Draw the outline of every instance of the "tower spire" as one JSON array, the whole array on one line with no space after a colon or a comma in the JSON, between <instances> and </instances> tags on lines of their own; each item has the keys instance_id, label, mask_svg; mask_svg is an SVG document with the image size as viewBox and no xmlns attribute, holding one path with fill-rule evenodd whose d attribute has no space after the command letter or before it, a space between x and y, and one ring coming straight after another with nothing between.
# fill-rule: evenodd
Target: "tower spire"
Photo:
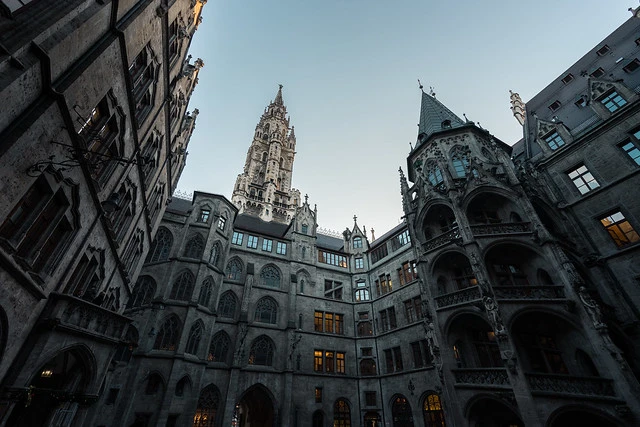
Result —
<instances>
[{"instance_id":1,"label":"tower spire","mask_svg":"<svg viewBox=\"0 0 640 427\"><path fill-rule=\"evenodd\" d=\"M437 99L435 98L435 94L432 87L430 94L422 92L421 97L422 97L419 127L419 134L423 134L421 141L424 141L427 137L436 132L441 130L454 128L462 126L466 123L456 115Z\"/></svg>"},{"instance_id":2,"label":"tower spire","mask_svg":"<svg viewBox=\"0 0 640 427\"><path fill-rule=\"evenodd\" d=\"M282 84L278 84L279 88L275 99L273 103L277 105L284 105L283 101L282 92L283 85Z\"/></svg>"}]
</instances>

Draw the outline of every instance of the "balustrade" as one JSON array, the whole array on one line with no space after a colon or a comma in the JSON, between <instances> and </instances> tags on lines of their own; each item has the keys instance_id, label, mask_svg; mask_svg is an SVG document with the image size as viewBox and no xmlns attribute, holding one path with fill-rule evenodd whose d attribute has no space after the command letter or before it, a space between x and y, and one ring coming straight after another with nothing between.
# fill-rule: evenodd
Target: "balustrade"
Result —
<instances>
[{"instance_id":1,"label":"balustrade","mask_svg":"<svg viewBox=\"0 0 640 427\"><path fill-rule=\"evenodd\" d=\"M434 299L436 304L437 309L448 307L465 303L472 301L481 300L480 288L477 286L473 286L459 290L454 292L439 296Z\"/></svg>"},{"instance_id":2,"label":"balustrade","mask_svg":"<svg viewBox=\"0 0 640 427\"><path fill-rule=\"evenodd\" d=\"M130 319L114 312L73 296L59 293L51 293L49 299L49 305L48 314L45 320L54 321L62 326L68 327L76 330L80 330L99 335L112 340L120 340L126 327L130 323Z\"/></svg>"},{"instance_id":3,"label":"balustrade","mask_svg":"<svg viewBox=\"0 0 640 427\"><path fill-rule=\"evenodd\" d=\"M494 286L493 289L497 300L537 300L560 299L565 299L564 287L555 285L551 286Z\"/></svg>"},{"instance_id":4,"label":"balustrade","mask_svg":"<svg viewBox=\"0 0 640 427\"><path fill-rule=\"evenodd\" d=\"M518 223L506 223L484 224L479 224L471 225L470 227L474 236L485 235L497 235L519 233L527 233L531 231L531 224L526 222L522 222Z\"/></svg>"},{"instance_id":5,"label":"balustrade","mask_svg":"<svg viewBox=\"0 0 640 427\"><path fill-rule=\"evenodd\" d=\"M505 368L466 368L464 369L453 369L452 371L454 375L456 384L470 384L488 386L507 386L510 384L507 372Z\"/></svg>"},{"instance_id":6,"label":"balustrade","mask_svg":"<svg viewBox=\"0 0 640 427\"><path fill-rule=\"evenodd\" d=\"M553 374L549 374L527 373L526 376L532 392L558 394L566 394L592 396L597 396L612 397L616 395L613 386L613 380L597 377L580 377L567 375Z\"/></svg>"},{"instance_id":7,"label":"balustrade","mask_svg":"<svg viewBox=\"0 0 640 427\"><path fill-rule=\"evenodd\" d=\"M430 251L436 249L449 243L455 240L460 239L460 233L458 227L456 227L427 241L423 246L424 251Z\"/></svg>"}]
</instances>

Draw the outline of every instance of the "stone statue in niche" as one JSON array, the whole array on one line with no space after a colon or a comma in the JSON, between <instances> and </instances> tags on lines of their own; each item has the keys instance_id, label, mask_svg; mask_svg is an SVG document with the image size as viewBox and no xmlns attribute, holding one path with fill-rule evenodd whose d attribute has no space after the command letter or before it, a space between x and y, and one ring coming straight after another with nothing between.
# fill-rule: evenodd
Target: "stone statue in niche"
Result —
<instances>
[{"instance_id":1,"label":"stone statue in niche","mask_svg":"<svg viewBox=\"0 0 640 427\"><path fill-rule=\"evenodd\" d=\"M501 337L506 336L506 331L498 310L498 306L495 300L489 296L485 296L483 299L484 306L487 313L488 319L492 326L497 337Z\"/></svg>"},{"instance_id":2,"label":"stone statue in niche","mask_svg":"<svg viewBox=\"0 0 640 427\"><path fill-rule=\"evenodd\" d=\"M602 315L601 310L598 303L593 299L585 287L581 286L578 291L578 295L588 314L595 328L600 328L606 326L602 321Z\"/></svg>"},{"instance_id":3,"label":"stone statue in niche","mask_svg":"<svg viewBox=\"0 0 640 427\"><path fill-rule=\"evenodd\" d=\"M436 359L439 355L440 351L433 321L425 317L423 321L423 328L424 326L427 341L429 350L433 359Z\"/></svg>"}]
</instances>

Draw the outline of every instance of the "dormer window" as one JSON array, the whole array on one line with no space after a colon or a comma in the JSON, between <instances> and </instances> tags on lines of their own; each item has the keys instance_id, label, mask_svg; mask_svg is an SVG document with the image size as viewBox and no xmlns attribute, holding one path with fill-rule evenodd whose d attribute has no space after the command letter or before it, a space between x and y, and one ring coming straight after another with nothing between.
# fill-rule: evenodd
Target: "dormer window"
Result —
<instances>
[{"instance_id":1,"label":"dormer window","mask_svg":"<svg viewBox=\"0 0 640 427\"><path fill-rule=\"evenodd\" d=\"M565 143L563 139L560 135L559 135L557 131L553 131L545 136L543 139L545 140L551 150L556 150L566 144Z\"/></svg>"},{"instance_id":2,"label":"dormer window","mask_svg":"<svg viewBox=\"0 0 640 427\"><path fill-rule=\"evenodd\" d=\"M198 218L198 222L205 223L207 223L209 219L211 211L209 210L211 209L201 209L200 212L200 214Z\"/></svg>"},{"instance_id":3,"label":"dormer window","mask_svg":"<svg viewBox=\"0 0 640 427\"><path fill-rule=\"evenodd\" d=\"M363 243L362 238L358 236L359 237L354 237L353 242L353 247L354 249L363 247Z\"/></svg>"},{"instance_id":4,"label":"dormer window","mask_svg":"<svg viewBox=\"0 0 640 427\"><path fill-rule=\"evenodd\" d=\"M308 225L306 224L302 224L301 228L301 232L304 234L307 234L308 232Z\"/></svg>"},{"instance_id":5,"label":"dormer window","mask_svg":"<svg viewBox=\"0 0 640 427\"><path fill-rule=\"evenodd\" d=\"M452 127L451 122L450 120L443 120L441 124L442 129L450 129Z\"/></svg>"},{"instance_id":6,"label":"dormer window","mask_svg":"<svg viewBox=\"0 0 640 427\"><path fill-rule=\"evenodd\" d=\"M614 112L624 106L628 102L616 91L614 90L609 92L599 99L599 102L603 104L610 112Z\"/></svg>"}]
</instances>

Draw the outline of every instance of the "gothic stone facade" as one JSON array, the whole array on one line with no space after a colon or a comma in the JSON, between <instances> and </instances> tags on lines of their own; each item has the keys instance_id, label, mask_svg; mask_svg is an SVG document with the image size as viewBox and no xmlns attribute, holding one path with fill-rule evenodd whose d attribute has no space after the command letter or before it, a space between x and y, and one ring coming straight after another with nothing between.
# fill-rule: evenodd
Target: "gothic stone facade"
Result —
<instances>
[{"instance_id":1,"label":"gothic stone facade","mask_svg":"<svg viewBox=\"0 0 640 427\"><path fill-rule=\"evenodd\" d=\"M121 344L131 320L122 314L158 224L184 165L187 145L197 116L185 110L203 62L186 60L186 51L200 20L201 1L124 1L114 2L69 0L60 2L3 0L0 5L0 93L4 102L0 119L1 160L0 177L3 199L0 209L0 333L1 343L0 376L2 380L0 419L1 425L96 425L88 408L98 400L115 351Z\"/></svg>"}]
</instances>

